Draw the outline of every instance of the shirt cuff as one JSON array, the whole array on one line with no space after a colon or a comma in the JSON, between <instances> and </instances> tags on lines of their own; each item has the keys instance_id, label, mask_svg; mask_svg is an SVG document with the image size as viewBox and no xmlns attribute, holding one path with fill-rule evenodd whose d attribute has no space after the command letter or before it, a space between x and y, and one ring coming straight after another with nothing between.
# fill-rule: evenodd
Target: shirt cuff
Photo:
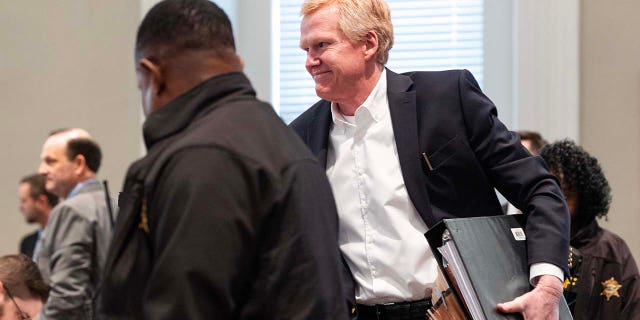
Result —
<instances>
[{"instance_id":1,"label":"shirt cuff","mask_svg":"<svg viewBox=\"0 0 640 320\"><path fill-rule=\"evenodd\" d=\"M558 278L562 283L564 280L564 273L562 269L557 266L553 264L547 263L533 263L530 268L530 284L533 286L537 285L538 277L544 275L552 275Z\"/></svg>"}]
</instances>

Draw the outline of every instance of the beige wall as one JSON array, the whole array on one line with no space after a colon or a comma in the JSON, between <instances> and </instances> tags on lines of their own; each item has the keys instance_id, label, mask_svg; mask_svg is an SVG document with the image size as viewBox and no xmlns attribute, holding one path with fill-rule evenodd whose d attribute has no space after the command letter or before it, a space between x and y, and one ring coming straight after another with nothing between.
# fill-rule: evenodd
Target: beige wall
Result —
<instances>
[{"instance_id":1,"label":"beige wall","mask_svg":"<svg viewBox=\"0 0 640 320\"><path fill-rule=\"evenodd\" d=\"M60 0L56 1L0 1L0 89L1 95L0 140L5 151L0 160L0 255L17 251L18 241L27 232L36 228L25 224L17 208L17 185L21 176L37 171L41 146L50 130L62 127L83 127L90 131L103 148L104 158L99 177L110 181L112 194L117 194L129 163L140 155L140 121L139 102L132 59L134 35L140 16L139 2L130 0L88 1Z\"/></svg>"},{"instance_id":2,"label":"beige wall","mask_svg":"<svg viewBox=\"0 0 640 320\"><path fill-rule=\"evenodd\" d=\"M613 200L608 221L601 224L623 237L632 250L636 261L640 263L640 38L637 34L640 30L640 20L636 17L640 9L640 0L621 0L608 2L583 0L581 4L580 93L581 107L580 128L581 142L586 149L599 159L609 180L613 193Z\"/></svg>"},{"instance_id":3,"label":"beige wall","mask_svg":"<svg viewBox=\"0 0 640 320\"><path fill-rule=\"evenodd\" d=\"M515 93L517 102L517 128L540 131L549 141L567 137L574 139L579 139L579 43L579 0L527 0L517 2L517 57L513 60L517 61L517 92Z\"/></svg>"}]
</instances>

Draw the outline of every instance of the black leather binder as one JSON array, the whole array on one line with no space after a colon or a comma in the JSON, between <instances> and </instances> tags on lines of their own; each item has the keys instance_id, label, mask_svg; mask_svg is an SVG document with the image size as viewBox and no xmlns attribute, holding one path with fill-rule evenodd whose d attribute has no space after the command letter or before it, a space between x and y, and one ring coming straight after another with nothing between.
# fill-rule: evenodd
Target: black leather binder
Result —
<instances>
[{"instance_id":1,"label":"black leather binder","mask_svg":"<svg viewBox=\"0 0 640 320\"><path fill-rule=\"evenodd\" d=\"M429 230L425 235L443 273L447 274L443 267L443 258L438 248L443 246L443 233L448 240L452 241L467 272L472 289L480 306L481 311L486 319L523 319L520 314L505 314L498 311L496 305L501 302L507 302L525 293L530 291L526 244L526 236L524 232L525 215L505 215L499 216L452 219L445 219ZM560 302L560 319L572 319L571 315L563 297ZM446 278L450 287L454 287L452 279ZM460 299L466 307L468 302ZM470 314L467 308L469 320Z\"/></svg>"}]
</instances>

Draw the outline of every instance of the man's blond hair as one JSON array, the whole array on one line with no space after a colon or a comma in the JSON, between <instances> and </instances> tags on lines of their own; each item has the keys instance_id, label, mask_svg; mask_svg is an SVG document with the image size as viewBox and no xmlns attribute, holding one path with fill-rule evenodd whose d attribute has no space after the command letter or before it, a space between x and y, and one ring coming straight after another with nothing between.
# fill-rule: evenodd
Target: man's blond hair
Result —
<instances>
[{"instance_id":1,"label":"man's blond hair","mask_svg":"<svg viewBox=\"0 0 640 320\"><path fill-rule=\"evenodd\" d=\"M378 48L376 54L376 61L382 65L386 64L388 58L388 54L393 45L393 26L391 22L391 16L389 8L385 1L381 0L306 0L303 4L300 13L303 17L314 13L320 9L329 6L335 6L339 12L339 23L340 27L346 36L353 42L364 41L368 32L372 31L378 36Z\"/></svg>"}]
</instances>

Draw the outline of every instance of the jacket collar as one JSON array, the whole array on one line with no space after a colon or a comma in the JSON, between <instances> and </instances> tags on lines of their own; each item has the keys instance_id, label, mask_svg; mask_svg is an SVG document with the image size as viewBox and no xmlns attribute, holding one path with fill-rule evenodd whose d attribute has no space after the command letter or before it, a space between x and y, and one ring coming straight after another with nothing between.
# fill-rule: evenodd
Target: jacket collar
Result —
<instances>
[{"instance_id":1,"label":"jacket collar","mask_svg":"<svg viewBox=\"0 0 640 320\"><path fill-rule=\"evenodd\" d=\"M600 228L595 218L590 222L584 225L584 227L578 229L576 232L572 233L572 238L571 236L570 244L575 247L579 248L589 243L598 232Z\"/></svg>"},{"instance_id":2,"label":"jacket collar","mask_svg":"<svg viewBox=\"0 0 640 320\"><path fill-rule=\"evenodd\" d=\"M420 151L417 105L416 104L416 93L413 81L410 77L387 70L387 78L388 86L387 90L392 124L403 178L410 198L414 206L429 228L437 222L432 212L422 169L422 157Z\"/></svg>"},{"instance_id":3,"label":"jacket collar","mask_svg":"<svg viewBox=\"0 0 640 320\"><path fill-rule=\"evenodd\" d=\"M317 158L321 165L326 166L329 134L332 124L331 107L331 103L325 100L321 100L318 105L307 129L307 135L308 139L307 144L311 151Z\"/></svg>"},{"instance_id":4,"label":"jacket collar","mask_svg":"<svg viewBox=\"0 0 640 320\"><path fill-rule=\"evenodd\" d=\"M199 84L185 93L179 96L165 106L155 111L148 116L143 126L143 133L146 146L148 150L157 142L183 130L188 125L197 117L211 110L215 107L215 102L227 97L234 96L240 93L249 94L255 97L255 93L249 81L243 73L239 72L234 72L215 76Z\"/></svg>"}]
</instances>

